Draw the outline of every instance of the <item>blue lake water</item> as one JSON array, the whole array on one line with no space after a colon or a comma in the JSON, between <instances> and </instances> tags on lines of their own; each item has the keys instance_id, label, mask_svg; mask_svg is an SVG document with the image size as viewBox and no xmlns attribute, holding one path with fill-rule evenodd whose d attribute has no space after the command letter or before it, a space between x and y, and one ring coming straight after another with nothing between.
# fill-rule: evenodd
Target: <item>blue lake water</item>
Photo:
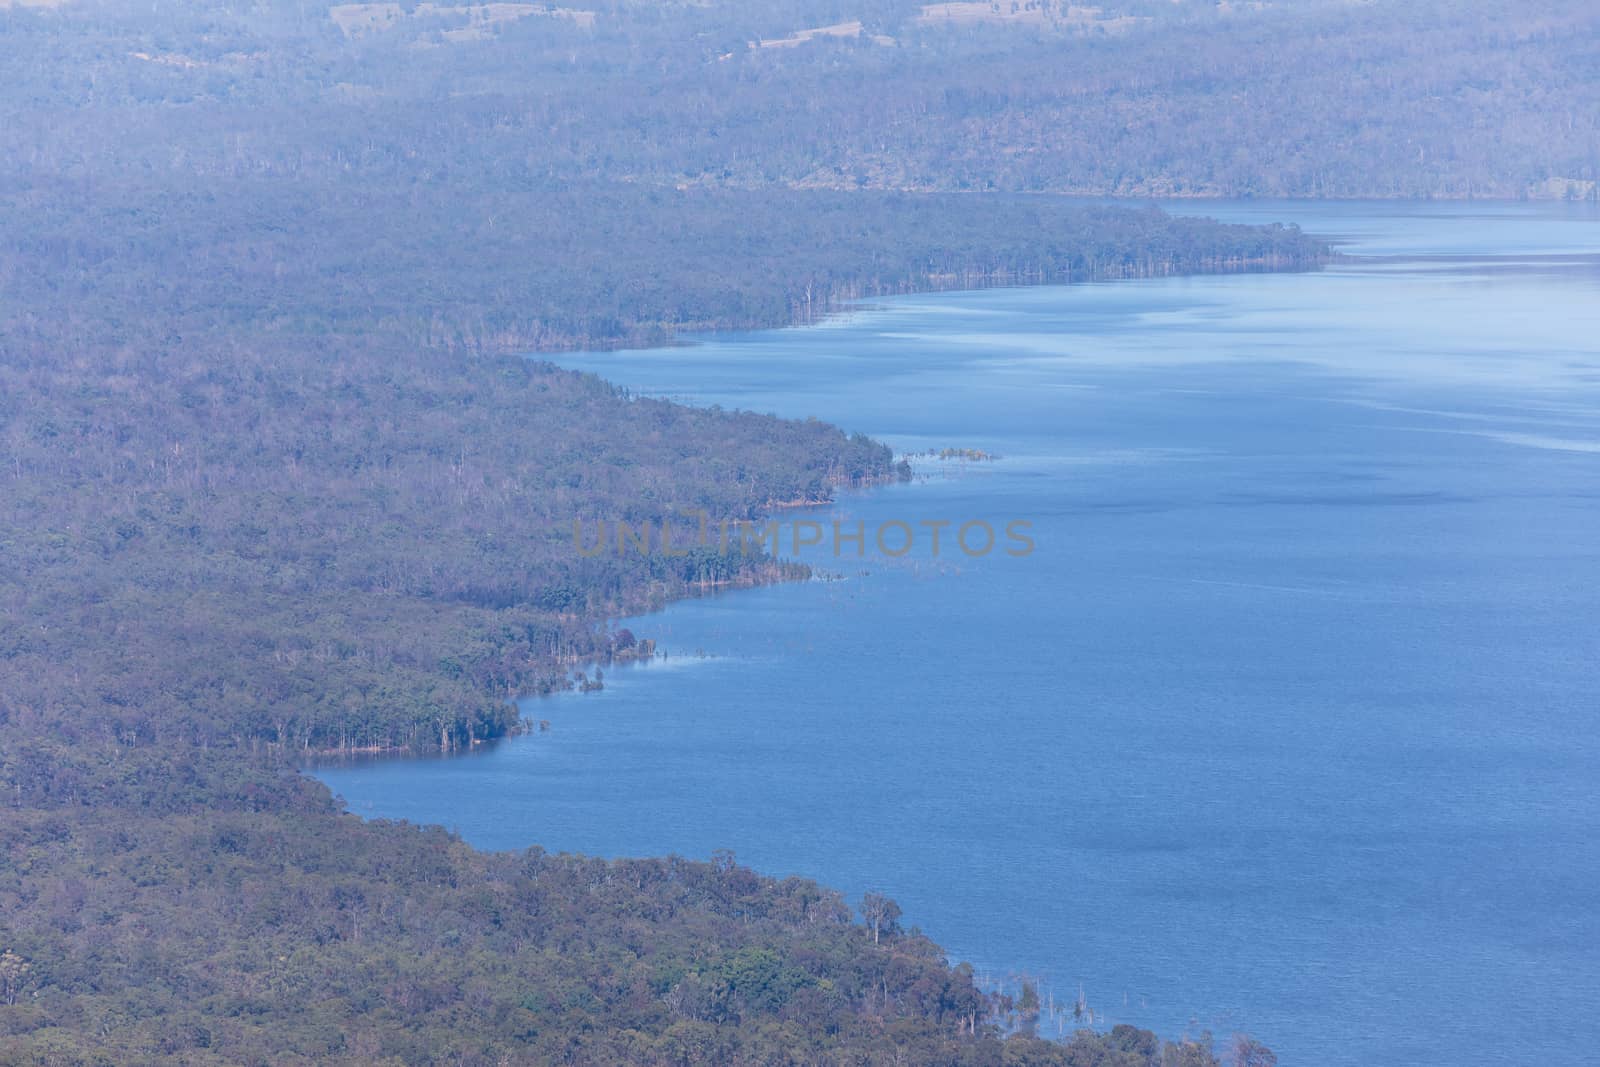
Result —
<instances>
[{"instance_id":1,"label":"blue lake water","mask_svg":"<svg viewBox=\"0 0 1600 1067\"><path fill-rule=\"evenodd\" d=\"M920 463L915 483L843 497L828 522L1027 521L1037 549L1025 558L932 550L926 526L906 558L834 559L829 544L805 556L836 578L693 600L627 624L669 650L668 659L608 673L604 692L547 699L528 709L553 729L462 759L365 763L317 772L360 813L451 825L478 846L703 857L723 847L762 872L810 876L848 892L884 891L951 953L993 974L1029 973L1069 1000L1081 986L1100 1019L1178 1032L1250 1030L1293 1065L1587 1064L1600 1027L1600 467L1600 215L1592 206L1226 203L1194 208L1232 219L1297 221L1369 258L1312 274L1194 278L899 298L813 328L713 337L694 347L565 358L638 391L837 422L910 451L957 445L1001 454L994 463Z\"/></svg>"}]
</instances>

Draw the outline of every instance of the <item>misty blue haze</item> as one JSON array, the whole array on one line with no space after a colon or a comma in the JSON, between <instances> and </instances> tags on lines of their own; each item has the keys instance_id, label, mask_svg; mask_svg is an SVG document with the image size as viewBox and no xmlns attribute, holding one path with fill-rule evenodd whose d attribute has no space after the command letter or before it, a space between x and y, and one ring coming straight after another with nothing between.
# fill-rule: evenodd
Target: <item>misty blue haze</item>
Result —
<instances>
[{"instance_id":1,"label":"misty blue haze","mask_svg":"<svg viewBox=\"0 0 1600 1067\"><path fill-rule=\"evenodd\" d=\"M1195 209L1242 221L1294 220L1368 258L1310 275L1208 277L891 299L815 328L712 337L693 347L564 358L640 392L833 421L910 451L954 445L1000 453L995 464L921 464L914 484L843 496L829 520L1031 520L1038 550L1025 560L918 551L904 561L809 559L838 578L710 597L626 624L661 643L668 659L607 673L606 690L531 703L553 729L462 759L362 763L317 772L361 814L447 824L481 847L703 857L723 847L763 873L805 875L848 892L885 891L934 939L990 974L1029 973L1069 1000L1080 985L1101 1019L1179 1032L1250 1030L1293 1065L1577 1064L1590 1061L1600 998L1600 667L1600 215L1590 206L1225 203Z\"/></svg>"}]
</instances>

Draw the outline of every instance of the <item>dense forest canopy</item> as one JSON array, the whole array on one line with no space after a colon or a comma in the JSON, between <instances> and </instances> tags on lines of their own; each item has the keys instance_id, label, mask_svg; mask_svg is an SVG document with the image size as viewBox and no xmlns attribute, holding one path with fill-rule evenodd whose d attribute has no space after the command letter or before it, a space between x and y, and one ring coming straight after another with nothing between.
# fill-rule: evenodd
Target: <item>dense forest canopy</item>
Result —
<instances>
[{"instance_id":1,"label":"dense forest canopy","mask_svg":"<svg viewBox=\"0 0 1600 1067\"><path fill-rule=\"evenodd\" d=\"M182 192L141 182L90 180L29 185L0 192L9 225L0 234L0 292L12 345L38 335L45 348L64 335L93 346L234 337L244 330L323 343L334 337L384 338L411 346L478 351L518 351L664 342L683 330L772 326L814 319L846 299L923 289L1138 276L1186 271L1305 267L1322 261L1327 247L1291 228L1228 226L1161 213L1090 207L1054 198L717 189L645 190L609 182L494 190L480 177L419 181L401 190L267 178L220 178ZM163 310L158 326L145 315L153 299Z\"/></svg>"},{"instance_id":2,"label":"dense forest canopy","mask_svg":"<svg viewBox=\"0 0 1600 1067\"><path fill-rule=\"evenodd\" d=\"M570 6L539 3L161 3L147 9L98 0L66 1L4 10L7 91L0 103L0 174L104 177L109 167L200 182L245 174L409 182L420 177L492 176L497 188L597 178L667 185L1029 191L1085 194L1409 197L1594 197L1600 174L1600 74L1594 61L1600 14L1588 0L1549 0L1508 6L1483 0L1111 1L1091 6L1056 0L926 3L915 0L574 0Z\"/></svg>"}]
</instances>

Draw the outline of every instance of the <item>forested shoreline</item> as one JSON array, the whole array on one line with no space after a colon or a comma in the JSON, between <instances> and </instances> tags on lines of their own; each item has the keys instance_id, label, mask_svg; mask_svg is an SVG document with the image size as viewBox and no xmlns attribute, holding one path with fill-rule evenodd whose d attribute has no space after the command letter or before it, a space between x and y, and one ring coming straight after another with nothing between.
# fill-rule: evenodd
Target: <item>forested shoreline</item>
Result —
<instances>
[{"instance_id":1,"label":"forested shoreline","mask_svg":"<svg viewBox=\"0 0 1600 1067\"><path fill-rule=\"evenodd\" d=\"M1037 1004L988 992L879 900L870 932L838 894L800 879L765 879L735 863L478 853L444 830L358 820L298 769L320 750L462 750L517 728L513 696L561 688L637 640L610 623L708 587L797 577L792 564L717 550L583 557L570 544L573 519L658 522L687 508L730 520L901 475L889 448L823 423L664 403L525 357L527 352L672 343L687 332L811 322L855 299L940 288L1318 266L1330 249L1294 228L1237 226L1013 191L906 191L893 182L797 178L816 143L762 141L759 120L701 114L669 141L637 105L672 109L732 39L766 31L738 9L608 4L593 32L567 16L461 27L461 13L406 8L404 26L352 31L328 5L174 5L146 17L94 4L0 12L15 77L0 107L0 1039L3 1063L936 1063L1207 1067L1217 1062L1207 1037L1160 1039L1129 1027L1045 1043L1030 1034ZM879 60L863 53L739 51L748 100L786 100L784 65ZM610 78L642 88L590 141L559 121L598 114L582 97ZM704 146L720 143L728 174L704 181L660 150ZM710 39L701 18L732 20Z\"/></svg>"},{"instance_id":2,"label":"forested shoreline","mask_svg":"<svg viewBox=\"0 0 1600 1067\"><path fill-rule=\"evenodd\" d=\"M505 352L526 340L461 329L420 344L380 301L353 303L352 290L383 278L375 261L349 271L341 244L296 238L292 259L256 254L286 237L267 219L233 233L234 214L141 216L101 206L81 222L9 226L3 238L6 319L0 335L0 548L0 796L8 814L0 844L0 952L8 953L0 1054L17 1062L78 1063L296 1061L671 1063L871 1062L1214 1063L1205 1042L1163 1043L1132 1029L1055 1044L1030 1040L1028 1019L913 932L870 940L838 895L803 882L765 880L733 864L481 856L443 832L355 821L295 768L318 749L460 749L516 728L512 696L572 684L573 667L624 652L630 639L605 624L712 584L792 577L787 564L726 551L582 558L569 542L573 517L657 521L687 507L730 519L898 475L888 448L825 425L634 398L596 379ZM1099 247L1101 262L1131 273L1189 247L1234 261L1281 253L1306 266L1326 251L1298 233L1062 205L1060 236L1036 229L1036 208L988 231L989 259L946 249L950 262L1022 263ZM399 220L387 221L385 268L408 287L449 284L493 313L497 262L456 278L427 256L429 234L405 257ZM720 278L741 279L734 299L761 298L741 324L792 321L794 304L774 298L771 246L734 248ZM338 286L320 303L284 266L301 278L334 278ZM932 245L899 246L900 263L925 261ZM905 289L925 284L904 266L896 277Z\"/></svg>"},{"instance_id":3,"label":"forested shoreline","mask_svg":"<svg viewBox=\"0 0 1600 1067\"><path fill-rule=\"evenodd\" d=\"M0 192L7 228L0 235L0 256L33 272L0 279L12 310L7 326L13 344L52 343L65 336L85 345L262 335L278 342L390 344L478 353L546 351L665 344L684 332L772 327L810 322L855 300L927 290L1147 277L1178 273L1307 269L1327 261L1329 247L1291 226L1252 227L1052 197L733 189L641 189L614 183L573 183L533 189L491 190L470 182L417 179L404 190L227 178L190 191L121 178L91 182L33 180ZM161 333L139 319L152 296L161 303Z\"/></svg>"}]
</instances>

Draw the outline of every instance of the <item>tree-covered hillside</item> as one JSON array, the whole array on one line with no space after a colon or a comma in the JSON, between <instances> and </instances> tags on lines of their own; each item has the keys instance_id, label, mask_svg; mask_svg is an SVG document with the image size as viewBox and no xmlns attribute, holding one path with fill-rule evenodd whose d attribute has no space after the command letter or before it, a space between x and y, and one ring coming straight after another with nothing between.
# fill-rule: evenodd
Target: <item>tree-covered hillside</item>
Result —
<instances>
[{"instance_id":1,"label":"tree-covered hillside","mask_svg":"<svg viewBox=\"0 0 1600 1067\"><path fill-rule=\"evenodd\" d=\"M575 0L570 6L518 3L167 2L146 11L105 0L66 0L49 8L8 8L0 18L8 90L0 104L0 174L93 177L115 169L204 183L226 176L364 177L390 185L493 175L497 190L596 179L675 185L1034 191L1076 194L1409 197L1594 197L1600 173L1600 74L1593 60L1600 37L1600 11L1586 0L1546 0L1510 6L1485 0L1255 0L1110 0L1094 6L1055 0L761 0Z\"/></svg>"}]
</instances>

